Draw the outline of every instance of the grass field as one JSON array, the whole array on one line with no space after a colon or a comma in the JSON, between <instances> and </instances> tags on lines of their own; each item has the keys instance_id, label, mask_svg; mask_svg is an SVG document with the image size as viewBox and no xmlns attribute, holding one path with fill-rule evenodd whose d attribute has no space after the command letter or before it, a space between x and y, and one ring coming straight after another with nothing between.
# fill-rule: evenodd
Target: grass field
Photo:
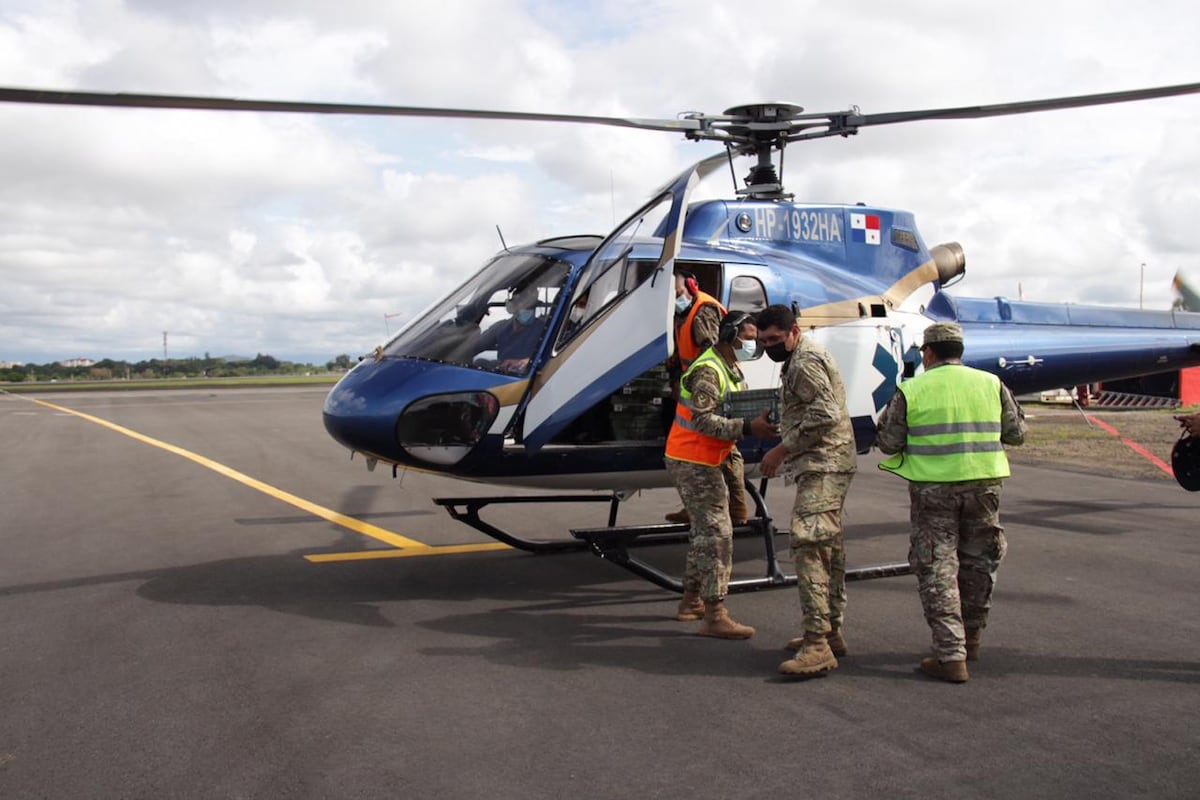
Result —
<instances>
[{"instance_id":1,"label":"grass field","mask_svg":"<svg viewBox=\"0 0 1200 800\"><path fill-rule=\"evenodd\" d=\"M0 390L13 393L141 390L152 389L242 388L262 386L315 385L325 384L332 385L341 377L341 373L333 374L286 376L266 376L223 378L160 379L96 381L77 381L0 383Z\"/></svg>"},{"instance_id":2,"label":"grass field","mask_svg":"<svg viewBox=\"0 0 1200 800\"><path fill-rule=\"evenodd\" d=\"M1135 443L1169 466L1173 447L1180 434L1180 425L1172 418L1175 414L1195 412L1195 407L1182 410L1087 410L1087 416L1104 423L1117 431L1118 436L1090 421L1077 409L1034 405L1025 406L1029 431L1024 446L1007 450L1012 464L1053 465L1082 472L1170 481L1172 477L1123 441Z\"/></svg>"}]
</instances>

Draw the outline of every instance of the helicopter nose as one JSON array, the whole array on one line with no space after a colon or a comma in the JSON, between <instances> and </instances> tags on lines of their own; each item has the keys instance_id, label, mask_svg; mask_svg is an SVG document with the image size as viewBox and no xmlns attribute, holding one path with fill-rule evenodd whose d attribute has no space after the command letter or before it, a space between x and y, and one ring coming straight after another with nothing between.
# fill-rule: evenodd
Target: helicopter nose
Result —
<instances>
[{"instance_id":1,"label":"helicopter nose","mask_svg":"<svg viewBox=\"0 0 1200 800\"><path fill-rule=\"evenodd\" d=\"M334 439L350 449L372 457L398 462L419 462L439 466L450 466L464 459L483 438L498 415L500 402L492 392L480 390L441 393L414 397L409 394L392 392L383 397L375 397L366 390L372 383L344 379L326 398L323 417L326 429Z\"/></svg>"},{"instance_id":2,"label":"helicopter nose","mask_svg":"<svg viewBox=\"0 0 1200 800\"><path fill-rule=\"evenodd\" d=\"M387 445L394 427L395 414L386 412L380 403L371 401L369 396L350 386L344 386L345 378L326 397L323 412L323 419L326 430L336 441L353 451L360 452L370 455L388 457Z\"/></svg>"}]
</instances>

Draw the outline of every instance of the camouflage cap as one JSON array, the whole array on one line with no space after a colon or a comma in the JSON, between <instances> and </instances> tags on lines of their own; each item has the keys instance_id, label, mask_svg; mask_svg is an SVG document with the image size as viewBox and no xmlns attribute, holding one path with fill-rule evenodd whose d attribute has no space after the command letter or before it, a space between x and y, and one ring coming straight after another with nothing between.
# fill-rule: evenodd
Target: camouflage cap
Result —
<instances>
[{"instance_id":1,"label":"camouflage cap","mask_svg":"<svg viewBox=\"0 0 1200 800\"><path fill-rule=\"evenodd\" d=\"M962 343L964 339L963 331L960 325L953 323L935 323L926 328L924 332L923 341L925 345L941 342L957 342Z\"/></svg>"}]
</instances>

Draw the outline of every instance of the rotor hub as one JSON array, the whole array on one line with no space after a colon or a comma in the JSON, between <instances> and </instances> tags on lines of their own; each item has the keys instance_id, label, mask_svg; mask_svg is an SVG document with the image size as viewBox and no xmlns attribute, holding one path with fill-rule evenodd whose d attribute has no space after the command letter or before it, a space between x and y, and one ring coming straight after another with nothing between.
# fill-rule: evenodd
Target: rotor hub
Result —
<instances>
[{"instance_id":1,"label":"rotor hub","mask_svg":"<svg viewBox=\"0 0 1200 800\"><path fill-rule=\"evenodd\" d=\"M731 107L724 112L725 116L736 117L743 117L754 122L776 122L792 120L803 112L804 108L798 105L786 103L763 103L759 104L749 104Z\"/></svg>"}]
</instances>

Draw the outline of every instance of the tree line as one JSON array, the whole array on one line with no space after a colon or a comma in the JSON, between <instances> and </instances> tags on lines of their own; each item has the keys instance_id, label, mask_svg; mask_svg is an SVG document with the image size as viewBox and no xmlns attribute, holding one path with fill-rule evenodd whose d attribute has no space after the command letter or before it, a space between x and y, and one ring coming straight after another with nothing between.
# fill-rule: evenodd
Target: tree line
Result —
<instances>
[{"instance_id":1,"label":"tree line","mask_svg":"<svg viewBox=\"0 0 1200 800\"><path fill-rule=\"evenodd\" d=\"M114 359L102 359L89 366L68 367L56 362L41 364L25 364L8 368L0 368L0 382L116 380L135 379L246 377L273 375L299 375L323 371L345 371L355 363L348 354L340 354L322 366L276 359L268 354L258 354L252 359L239 359L213 358L206 353L203 358L195 357L175 359L152 359L133 362Z\"/></svg>"}]
</instances>

